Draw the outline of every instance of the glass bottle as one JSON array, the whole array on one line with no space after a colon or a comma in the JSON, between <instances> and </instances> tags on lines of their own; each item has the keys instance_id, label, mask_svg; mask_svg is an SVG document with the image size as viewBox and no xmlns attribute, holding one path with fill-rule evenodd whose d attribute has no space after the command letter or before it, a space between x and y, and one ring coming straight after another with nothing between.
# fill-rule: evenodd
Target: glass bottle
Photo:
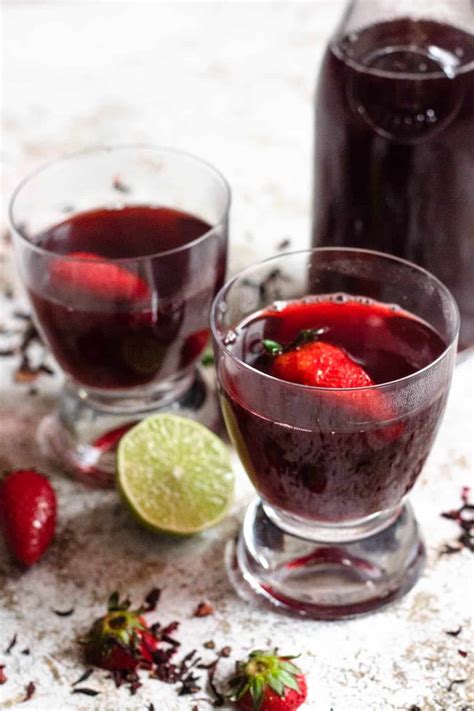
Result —
<instances>
[{"instance_id":1,"label":"glass bottle","mask_svg":"<svg viewBox=\"0 0 474 711\"><path fill-rule=\"evenodd\" d=\"M363 247L391 253L417 263L438 276L454 294L461 312L461 348L474 344L474 4L469 0L396 0L352 0L327 49L320 72L316 98L313 215L313 245Z\"/></svg>"}]
</instances>

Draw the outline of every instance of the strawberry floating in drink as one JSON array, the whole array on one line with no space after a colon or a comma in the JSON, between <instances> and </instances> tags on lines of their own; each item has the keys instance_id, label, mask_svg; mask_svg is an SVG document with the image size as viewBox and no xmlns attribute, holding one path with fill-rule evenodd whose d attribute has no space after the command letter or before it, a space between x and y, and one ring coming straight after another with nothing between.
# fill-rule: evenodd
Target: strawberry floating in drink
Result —
<instances>
[{"instance_id":1,"label":"strawberry floating in drink","mask_svg":"<svg viewBox=\"0 0 474 711\"><path fill-rule=\"evenodd\" d=\"M237 662L236 672L230 679L228 683L231 690L228 696L241 711L295 711L305 702L307 695L307 683L304 675L294 662L295 656L282 655L275 649L271 651L252 651L245 662Z\"/></svg>"},{"instance_id":2,"label":"strawberry floating in drink","mask_svg":"<svg viewBox=\"0 0 474 711\"><path fill-rule=\"evenodd\" d=\"M317 330L307 330L301 332L295 342L286 347L274 341L264 341L263 343L268 352L275 357L270 372L281 379L300 384L320 387L339 388L346 388L363 387L373 385L373 381L363 368L348 356L342 348L323 341L316 340L319 334Z\"/></svg>"},{"instance_id":3,"label":"strawberry floating in drink","mask_svg":"<svg viewBox=\"0 0 474 711\"><path fill-rule=\"evenodd\" d=\"M293 343L285 347L274 341L264 340L263 344L268 353L274 358L269 372L276 377L291 382L321 388L337 388L342 389L365 388L376 384L360 364L351 358L343 348L318 339L323 338L325 329L303 329ZM384 395L373 390L354 393L340 393L339 406L358 411L361 416L380 423L393 419L395 415ZM398 425L383 429L383 438L387 439L395 437L402 432L402 427Z\"/></svg>"},{"instance_id":4,"label":"strawberry floating in drink","mask_svg":"<svg viewBox=\"0 0 474 711\"><path fill-rule=\"evenodd\" d=\"M45 553L54 535L56 522L56 513L57 505L55 492L47 478L43 475L33 470L20 470L10 473L0 484L0 524L9 549L16 560L26 566L30 566L36 563Z\"/></svg>"},{"instance_id":5,"label":"strawberry floating in drink","mask_svg":"<svg viewBox=\"0 0 474 711\"><path fill-rule=\"evenodd\" d=\"M144 300L150 298L150 290L148 284L141 278L127 269L104 258L95 253L78 251L70 253L66 258L62 258L52 263L50 273L52 287L60 292L68 291L82 297L113 301Z\"/></svg>"}]
</instances>

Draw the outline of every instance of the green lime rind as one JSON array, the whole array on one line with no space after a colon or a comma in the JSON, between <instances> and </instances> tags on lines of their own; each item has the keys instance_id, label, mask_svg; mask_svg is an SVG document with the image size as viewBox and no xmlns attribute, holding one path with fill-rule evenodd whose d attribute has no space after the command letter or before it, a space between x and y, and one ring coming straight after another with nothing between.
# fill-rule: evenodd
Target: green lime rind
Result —
<instances>
[{"instance_id":1,"label":"green lime rind","mask_svg":"<svg viewBox=\"0 0 474 711\"><path fill-rule=\"evenodd\" d=\"M233 499L234 480L228 448L221 439L201 424L189 419L166 413L148 417L126 433L120 441L117 452L117 482L120 493L136 518L144 525L154 531L177 535L191 535L207 529L219 522L225 515Z\"/></svg>"}]
</instances>

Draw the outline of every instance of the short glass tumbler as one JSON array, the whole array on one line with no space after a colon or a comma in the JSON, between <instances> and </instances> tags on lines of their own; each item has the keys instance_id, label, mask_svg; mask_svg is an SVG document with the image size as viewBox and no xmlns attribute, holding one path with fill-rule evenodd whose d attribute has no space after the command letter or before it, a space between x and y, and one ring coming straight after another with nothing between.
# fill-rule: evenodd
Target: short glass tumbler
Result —
<instances>
[{"instance_id":1,"label":"short glass tumbler","mask_svg":"<svg viewBox=\"0 0 474 711\"><path fill-rule=\"evenodd\" d=\"M196 366L209 335L209 313L213 298L224 282L226 268L228 220L230 193L226 180L214 168L196 157L174 150L139 146L94 149L53 162L27 178L17 189L11 200L10 216L18 267L33 308L35 322L67 380L56 414L45 419L38 434L45 449L63 462L67 471L94 485L105 486L112 484L115 465L115 448L122 433L140 418L154 411L168 410L194 418L213 428L219 421L217 397Z\"/></svg>"},{"instance_id":2,"label":"short glass tumbler","mask_svg":"<svg viewBox=\"0 0 474 711\"><path fill-rule=\"evenodd\" d=\"M214 302L211 319L221 404L228 431L259 497L249 506L237 543L228 550L229 574L239 593L245 598L273 604L287 611L319 619L336 619L364 613L383 605L408 591L418 578L424 562L424 548L413 513L406 500L431 449L445 406L456 356L459 315L453 298L441 282L424 270L401 259L366 250L324 248L280 255L245 270L221 289ZM251 338L246 342L238 325L275 303L337 294L395 305L426 323L441 338L440 355L416 372L386 383L355 388L321 388L280 380L246 362L244 350L255 348ZM385 402L375 419L364 404Z\"/></svg>"}]
</instances>

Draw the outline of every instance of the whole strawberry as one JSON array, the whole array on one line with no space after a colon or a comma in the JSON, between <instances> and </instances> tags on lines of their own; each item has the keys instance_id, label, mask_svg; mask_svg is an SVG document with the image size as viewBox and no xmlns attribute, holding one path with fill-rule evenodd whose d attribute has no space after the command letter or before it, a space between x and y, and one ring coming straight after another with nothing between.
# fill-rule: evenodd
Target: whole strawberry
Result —
<instances>
[{"instance_id":1,"label":"whole strawberry","mask_svg":"<svg viewBox=\"0 0 474 711\"><path fill-rule=\"evenodd\" d=\"M302 331L294 342L285 347L274 341L263 340L264 348L274 357L271 372L277 378L304 385L332 388L350 388L374 385L373 381L363 368L351 358L342 348L318 339L320 334L318 330L307 329Z\"/></svg>"},{"instance_id":2,"label":"whole strawberry","mask_svg":"<svg viewBox=\"0 0 474 711\"><path fill-rule=\"evenodd\" d=\"M34 564L40 559L45 552L55 532L57 503L54 490L46 477L33 470L21 470L10 473L0 484L0 524L10 551L17 560L27 566Z\"/></svg>"},{"instance_id":3,"label":"whole strawberry","mask_svg":"<svg viewBox=\"0 0 474 711\"><path fill-rule=\"evenodd\" d=\"M292 343L284 346L274 340L263 340L264 349L272 358L270 372L276 378L303 385L329 389L337 388L345 390L333 402L343 406L357 415L380 425L372 435L373 443L381 446L397 439L403 432L403 424L399 422L387 425L383 423L395 419L395 413L388 399L378 390L368 388L376 384L361 365L351 358L344 349L320 339L323 329L304 329ZM366 388L362 390L351 391L351 389Z\"/></svg>"},{"instance_id":4,"label":"whole strawberry","mask_svg":"<svg viewBox=\"0 0 474 711\"><path fill-rule=\"evenodd\" d=\"M108 670L126 672L135 670L138 666L148 666L152 661L154 652L158 645L157 639L142 616L142 609L130 610L130 604L128 600L120 601L117 593L113 593L109 598L107 614L95 621L84 641L86 661L91 664Z\"/></svg>"},{"instance_id":5,"label":"whole strawberry","mask_svg":"<svg viewBox=\"0 0 474 711\"><path fill-rule=\"evenodd\" d=\"M302 672L292 661L296 657L280 655L277 649L271 651L253 651L246 662L237 662L235 675L228 682L231 690L228 696L243 711L296 711L304 702L307 695L307 687L305 678Z\"/></svg>"},{"instance_id":6,"label":"whole strawberry","mask_svg":"<svg viewBox=\"0 0 474 711\"><path fill-rule=\"evenodd\" d=\"M73 252L52 263L50 276L53 287L61 293L102 302L107 301L136 301L145 300L150 297L150 290L147 283L137 275L97 254L89 252Z\"/></svg>"}]
</instances>

